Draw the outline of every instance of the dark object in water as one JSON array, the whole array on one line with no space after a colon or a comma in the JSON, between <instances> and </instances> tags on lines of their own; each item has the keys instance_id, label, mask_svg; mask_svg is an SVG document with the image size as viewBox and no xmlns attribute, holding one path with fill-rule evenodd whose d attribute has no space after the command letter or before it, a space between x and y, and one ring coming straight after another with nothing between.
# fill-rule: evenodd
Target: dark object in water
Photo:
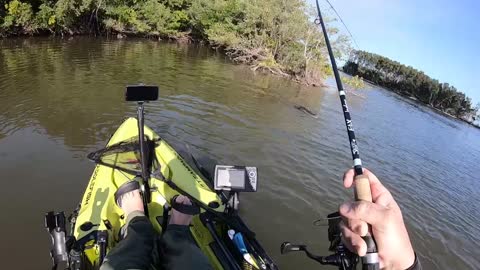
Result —
<instances>
[{"instance_id":1,"label":"dark object in water","mask_svg":"<svg viewBox=\"0 0 480 270\"><path fill-rule=\"evenodd\" d=\"M304 113L308 114L313 117L316 118L318 117L317 113L312 112L311 110L303 106L299 105L295 105L294 107L300 111L304 112Z\"/></svg>"}]
</instances>

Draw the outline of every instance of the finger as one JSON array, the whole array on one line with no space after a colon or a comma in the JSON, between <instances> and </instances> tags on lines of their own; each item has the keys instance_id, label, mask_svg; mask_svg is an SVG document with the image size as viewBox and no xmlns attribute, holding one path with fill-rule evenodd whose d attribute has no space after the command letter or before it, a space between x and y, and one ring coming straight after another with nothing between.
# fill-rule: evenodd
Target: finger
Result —
<instances>
[{"instance_id":1,"label":"finger","mask_svg":"<svg viewBox=\"0 0 480 270\"><path fill-rule=\"evenodd\" d=\"M381 183L377 177L370 171L368 169L364 168L363 170L364 174L369 180L370 185L372 186L376 186L378 187L380 192L381 191L386 190L386 189ZM354 169L349 169L344 173L343 180L344 186L349 189L352 185L354 181L355 176L355 172Z\"/></svg>"},{"instance_id":2,"label":"finger","mask_svg":"<svg viewBox=\"0 0 480 270\"><path fill-rule=\"evenodd\" d=\"M355 219L364 221L372 225L379 225L387 218L388 214L387 208L384 207L384 206L364 201L357 201L355 202L349 202L345 203L340 206L339 211L341 215L348 219Z\"/></svg>"},{"instance_id":3,"label":"finger","mask_svg":"<svg viewBox=\"0 0 480 270\"><path fill-rule=\"evenodd\" d=\"M343 183L346 188L350 188L352 186L354 177L355 174L353 169L348 169L344 174L343 179Z\"/></svg>"},{"instance_id":4,"label":"finger","mask_svg":"<svg viewBox=\"0 0 480 270\"><path fill-rule=\"evenodd\" d=\"M359 235L363 237L364 236L368 233L368 225L365 221L353 219L349 219L342 217L343 222L350 230Z\"/></svg>"},{"instance_id":5,"label":"finger","mask_svg":"<svg viewBox=\"0 0 480 270\"><path fill-rule=\"evenodd\" d=\"M387 203L383 203L384 206L389 202L391 198L393 198L390 193L383 185L380 181L372 172L365 168L363 170L365 176L368 178L370 186L373 201L376 202L380 197L384 197L384 201ZM344 175L343 181L344 185L346 188L350 188L353 184L354 183L355 173L353 169L349 169Z\"/></svg>"},{"instance_id":6,"label":"finger","mask_svg":"<svg viewBox=\"0 0 480 270\"><path fill-rule=\"evenodd\" d=\"M342 241L349 250L359 255L359 256L363 256L365 255L367 250L367 246L365 242L360 236L349 229L346 225L341 222L340 227L342 235Z\"/></svg>"},{"instance_id":7,"label":"finger","mask_svg":"<svg viewBox=\"0 0 480 270\"><path fill-rule=\"evenodd\" d=\"M390 192L384 187L384 186L377 177L377 176L372 173L372 172L365 168L363 170L364 174L369 180L372 197L373 201L376 202L378 198L382 195L387 194L390 198L391 196Z\"/></svg>"},{"instance_id":8,"label":"finger","mask_svg":"<svg viewBox=\"0 0 480 270\"><path fill-rule=\"evenodd\" d=\"M391 194L383 185L379 180L372 172L365 168L363 170L365 176L368 178L370 186L372 197L373 202L377 203L383 206L387 206L391 204L394 200ZM353 185L354 181L355 173L353 169L348 169L344 174L343 181L345 188L349 188Z\"/></svg>"}]
</instances>

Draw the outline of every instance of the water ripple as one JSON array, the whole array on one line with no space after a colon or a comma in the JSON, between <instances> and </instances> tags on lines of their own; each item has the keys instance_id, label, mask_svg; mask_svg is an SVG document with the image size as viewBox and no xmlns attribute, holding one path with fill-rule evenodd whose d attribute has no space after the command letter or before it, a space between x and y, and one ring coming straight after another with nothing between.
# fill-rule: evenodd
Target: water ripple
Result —
<instances>
[{"instance_id":1,"label":"water ripple","mask_svg":"<svg viewBox=\"0 0 480 270\"><path fill-rule=\"evenodd\" d=\"M5 179L17 178L19 162L46 178L57 181L55 187L80 198L92 165L84 165L86 153L102 146L126 116L134 116L136 105L122 102L124 85L139 82L159 84L161 91L159 101L146 104L147 124L177 148L182 149L185 144L222 164L240 164L258 166L260 175L259 193L242 195L242 214L270 253L279 261L282 269L292 269L300 265L313 268L303 257L285 259L278 254L278 245L285 240L304 242L323 252L327 252L326 229L311 226L313 220L335 211L340 203L351 198L351 192L344 189L341 183L342 172L352 165L348 142L336 91L331 87L323 89L305 87L279 78L260 74L254 76L249 68L232 65L206 48L133 40L116 41L79 38L71 39L0 40L0 162ZM425 269L476 269L480 262L476 254L479 249L480 185L478 181L480 143L478 130L443 117L403 100L384 90L374 88L365 92L366 98L348 96L364 164L373 170L399 201L415 247ZM46 244L39 240L44 233L41 229L21 241L12 241L12 248L40 256L32 261L41 262ZM27 197L18 196L16 204L34 209L49 196L53 187L30 192ZM317 120L295 109L293 105L304 105L318 113ZM25 238L32 228L17 222L15 226ZM68 175L68 186L58 174L59 169L76 173ZM58 199L62 204L75 206L69 195ZM25 265L24 269L38 269L36 265ZM50 163L62 168L48 170ZM71 183L79 185L72 192ZM26 241L33 244L25 250Z\"/></svg>"}]
</instances>

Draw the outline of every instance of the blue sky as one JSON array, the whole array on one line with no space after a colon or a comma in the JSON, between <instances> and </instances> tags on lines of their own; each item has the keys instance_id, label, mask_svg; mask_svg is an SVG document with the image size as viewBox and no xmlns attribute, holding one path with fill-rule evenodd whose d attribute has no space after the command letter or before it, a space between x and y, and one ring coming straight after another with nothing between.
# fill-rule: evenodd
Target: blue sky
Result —
<instances>
[{"instance_id":1,"label":"blue sky","mask_svg":"<svg viewBox=\"0 0 480 270\"><path fill-rule=\"evenodd\" d=\"M480 101L480 0L475 0L330 0L352 33L361 49L388 57L423 71L430 76L440 81L449 83L472 98L475 104ZM333 16L333 12L328 10L325 0L318 0L326 13ZM314 4L316 0L306 0L310 4Z\"/></svg>"}]
</instances>

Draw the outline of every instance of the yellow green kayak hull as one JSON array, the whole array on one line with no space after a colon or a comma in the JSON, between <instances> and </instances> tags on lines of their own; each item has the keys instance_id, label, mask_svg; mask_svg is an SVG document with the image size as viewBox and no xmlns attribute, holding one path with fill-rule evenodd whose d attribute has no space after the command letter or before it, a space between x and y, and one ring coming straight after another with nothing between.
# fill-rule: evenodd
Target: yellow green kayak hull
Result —
<instances>
[{"instance_id":1,"label":"yellow green kayak hull","mask_svg":"<svg viewBox=\"0 0 480 270\"><path fill-rule=\"evenodd\" d=\"M83 253L82 264L88 266L85 268L98 268L100 249L95 237L98 231L106 231L108 235L107 240L107 254L119 241L120 230L125 224L126 217L114 201L114 193L122 184L134 178L135 176L107 166L97 164L90 179L79 208L75 223L73 234L78 244L82 245ZM159 140L154 151L163 175L184 191L205 205L211 205L215 201L219 206L213 211L224 212L224 206L219 196L209 186L206 180L194 171L170 145L159 137L153 130L145 126L145 136L152 140ZM163 181L152 177L150 181L151 193L151 201L148 205L149 217L154 227L160 235L162 230L161 221L164 215L164 206L178 193ZM200 248L209 259L214 269L224 269L211 247L214 239L197 214L193 220L191 228L192 235ZM128 118L121 125L108 142L107 147L138 135L138 121L134 118ZM84 224L94 224L90 229Z\"/></svg>"}]
</instances>

